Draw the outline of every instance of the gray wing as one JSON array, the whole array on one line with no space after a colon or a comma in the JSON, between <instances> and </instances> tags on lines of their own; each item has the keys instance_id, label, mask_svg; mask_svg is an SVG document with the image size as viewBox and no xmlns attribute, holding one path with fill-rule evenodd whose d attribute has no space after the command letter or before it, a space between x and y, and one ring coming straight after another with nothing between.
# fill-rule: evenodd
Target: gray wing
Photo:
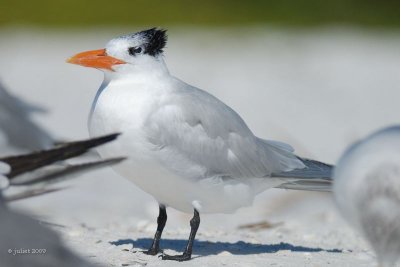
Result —
<instances>
[{"instance_id":1,"label":"gray wing","mask_svg":"<svg viewBox=\"0 0 400 267\"><path fill-rule=\"evenodd\" d=\"M148 136L157 157L165 166L175 172L194 179L213 176L226 176L235 178L250 177L264 177L279 172L288 171L298 168L303 168L304 164L293 153L293 149L288 145L278 142L265 140L255 137L243 120L236 112L213 96L196 88L187 89L188 85L184 84L182 89L171 98L162 103L159 107L148 119L145 126Z\"/></svg>"},{"instance_id":2,"label":"gray wing","mask_svg":"<svg viewBox=\"0 0 400 267\"><path fill-rule=\"evenodd\" d=\"M42 112L45 110L27 103L8 92L0 82L0 131L6 136L8 144L13 147L32 151L51 147L54 141L52 137L49 133L34 122L31 118L31 112Z\"/></svg>"}]
</instances>

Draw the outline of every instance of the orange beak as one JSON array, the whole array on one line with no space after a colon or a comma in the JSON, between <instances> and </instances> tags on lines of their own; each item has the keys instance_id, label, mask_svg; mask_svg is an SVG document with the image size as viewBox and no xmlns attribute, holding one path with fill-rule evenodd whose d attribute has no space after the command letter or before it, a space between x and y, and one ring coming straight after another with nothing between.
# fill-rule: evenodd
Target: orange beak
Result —
<instances>
[{"instance_id":1,"label":"orange beak","mask_svg":"<svg viewBox=\"0 0 400 267\"><path fill-rule=\"evenodd\" d=\"M112 67L115 65L127 63L123 61L107 55L106 50L104 49L100 49L98 50L87 51L85 52L79 53L68 59L67 62L70 63L79 65L87 67L110 70L113 71Z\"/></svg>"}]
</instances>

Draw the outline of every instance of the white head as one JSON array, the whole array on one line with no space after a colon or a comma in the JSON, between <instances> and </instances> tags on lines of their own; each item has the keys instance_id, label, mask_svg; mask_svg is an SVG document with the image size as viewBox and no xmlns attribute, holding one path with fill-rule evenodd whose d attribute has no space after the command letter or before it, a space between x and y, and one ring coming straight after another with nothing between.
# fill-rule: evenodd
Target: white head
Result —
<instances>
[{"instance_id":1,"label":"white head","mask_svg":"<svg viewBox=\"0 0 400 267\"><path fill-rule=\"evenodd\" d=\"M109 41L104 49L88 51L77 54L69 59L67 62L84 66L96 68L114 75L115 74L131 74L141 72L163 73L168 72L163 59L163 50L165 47L167 40L166 30L154 28L128 35L118 37Z\"/></svg>"}]
</instances>

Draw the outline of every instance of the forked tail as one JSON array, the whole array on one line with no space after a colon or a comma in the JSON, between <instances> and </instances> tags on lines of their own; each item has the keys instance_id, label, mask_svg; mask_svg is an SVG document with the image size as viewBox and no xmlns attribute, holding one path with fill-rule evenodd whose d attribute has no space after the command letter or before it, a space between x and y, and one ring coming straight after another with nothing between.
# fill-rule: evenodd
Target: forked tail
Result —
<instances>
[{"instance_id":1,"label":"forked tail","mask_svg":"<svg viewBox=\"0 0 400 267\"><path fill-rule=\"evenodd\" d=\"M296 169L291 171L272 174L272 177L282 178L284 180L288 180L281 184L276 188L299 190L318 191L331 191L332 181L332 171L334 166L317 161L298 157L302 161L306 167L302 169Z\"/></svg>"}]
</instances>

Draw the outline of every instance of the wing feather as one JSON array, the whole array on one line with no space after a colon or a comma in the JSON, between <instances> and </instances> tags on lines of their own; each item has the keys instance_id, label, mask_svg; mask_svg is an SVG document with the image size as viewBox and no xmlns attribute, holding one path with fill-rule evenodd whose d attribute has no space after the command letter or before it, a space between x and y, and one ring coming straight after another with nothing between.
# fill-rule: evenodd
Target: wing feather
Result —
<instances>
[{"instance_id":1,"label":"wing feather","mask_svg":"<svg viewBox=\"0 0 400 267\"><path fill-rule=\"evenodd\" d=\"M298 168L304 168L304 164L292 153L293 149L288 144L256 138L243 120L236 112L213 96L199 89L192 87L189 91L186 87L172 97L165 100L154 113L150 115L145 125L150 142L157 153L154 153L158 160L171 170L184 176L196 179L214 176L225 176L234 178L255 177L265 177L277 172L289 171Z\"/></svg>"}]
</instances>

